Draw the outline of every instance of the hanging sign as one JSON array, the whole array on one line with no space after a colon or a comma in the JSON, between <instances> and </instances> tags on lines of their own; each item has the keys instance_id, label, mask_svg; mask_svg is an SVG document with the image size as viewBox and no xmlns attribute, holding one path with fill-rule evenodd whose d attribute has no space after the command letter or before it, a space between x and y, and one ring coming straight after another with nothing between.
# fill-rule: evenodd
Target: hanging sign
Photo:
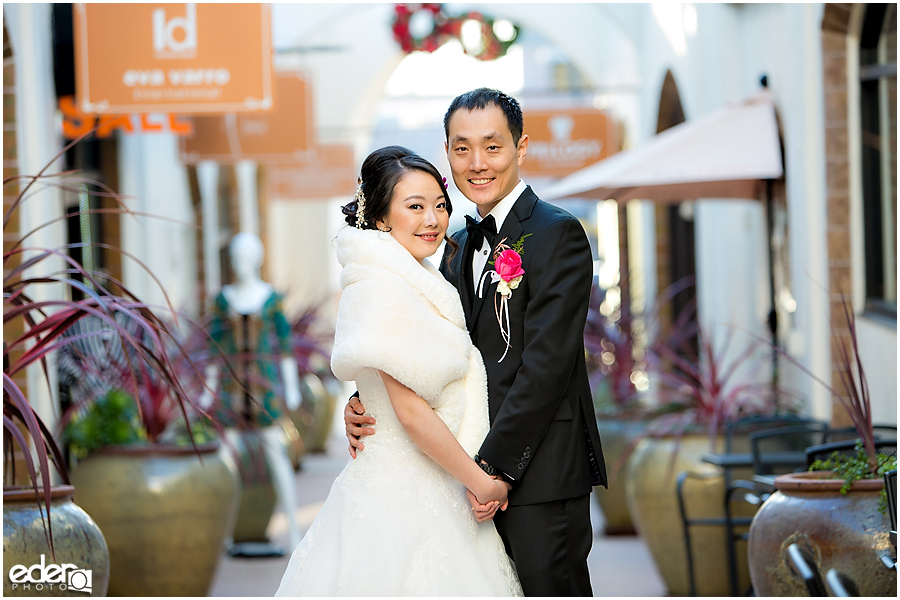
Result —
<instances>
[{"instance_id":1,"label":"hanging sign","mask_svg":"<svg viewBox=\"0 0 900 600\"><path fill-rule=\"evenodd\" d=\"M182 146L182 161L191 164L204 160L213 160L223 163L232 163L242 160L253 160L264 163L305 161L315 156L314 127L312 111L311 88L305 79L296 72L287 73L281 72L274 79L274 107L270 111L254 113L228 114L223 116L194 116L194 134L184 139Z\"/></svg>"},{"instance_id":2,"label":"hanging sign","mask_svg":"<svg viewBox=\"0 0 900 600\"><path fill-rule=\"evenodd\" d=\"M200 114L268 110L272 105L272 51L270 7L266 4L198 3L178 4L109 3L76 3L73 10L76 90L78 105L85 113L167 113Z\"/></svg>"},{"instance_id":3,"label":"hanging sign","mask_svg":"<svg viewBox=\"0 0 900 600\"><path fill-rule=\"evenodd\" d=\"M562 177L603 159L617 152L619 147L618 124L603 111L592 109L570 109L566 110L528 111L523 113L524 131L529 137L527 154L521 170L532 177Z\"/></svg>"},{"instance_id":4,"label":"hanging sign","mask_svg":"<svg viewBox=\"0 0 900 600\"><path fill-rule=\"evenodd\" d=\"M320 199L341 196L351 197L355 192L357 185L357 170L352 146L347 145L324 145L317 148L315 158L306 163L284 164L273 164L266 167L266 179L270 197L285 199Z\"/></svg>"}]
</instances>

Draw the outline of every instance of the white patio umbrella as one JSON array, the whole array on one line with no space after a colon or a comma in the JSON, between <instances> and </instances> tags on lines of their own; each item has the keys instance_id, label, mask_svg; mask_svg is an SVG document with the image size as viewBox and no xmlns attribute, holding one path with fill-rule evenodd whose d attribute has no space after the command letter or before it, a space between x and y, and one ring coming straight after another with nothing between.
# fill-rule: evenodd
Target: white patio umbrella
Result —
<instances>
[{"instance_id":1,"label":"white patio umbrella","mask_svg":"<svg viewBox=\"0 0 900 600\"><path fill-rule=\"evenodd\" d=\"M618 153L609 158L580 170L543 189L541 197L552 200L575 197L622 201L642 199L664 202L681 201L702 198L728 198L761 199L765 192L764 181L780 178L783 174L782 157L774 105L768 92L763 92L738 104L667 129L636 148Z\"/></svg>"},{"instance_id":2,"label":"white patio umbrella","mask_svg":"<svg viewBox=\"0 0 900 600\"><path fill-rule=\"evenodd\" d=\"M768 91L764 91L736 105L725 108L703 117L676 125L660 133L636 148L622 152L570 175L542 190L541 196L550 201L567 198L614 199L620 202L637 199L659 202L677 202L686 200L735 198L766 201L767 233L771 241L773 226L771 183L783 176L782 153L774 103ZM769 327L773 346L778 347L777 323L775 303L774 259L770 243L768 252L770 295ZM777 384L777 350L772 350L772 383Z\"/></svg>"}]
</instances>

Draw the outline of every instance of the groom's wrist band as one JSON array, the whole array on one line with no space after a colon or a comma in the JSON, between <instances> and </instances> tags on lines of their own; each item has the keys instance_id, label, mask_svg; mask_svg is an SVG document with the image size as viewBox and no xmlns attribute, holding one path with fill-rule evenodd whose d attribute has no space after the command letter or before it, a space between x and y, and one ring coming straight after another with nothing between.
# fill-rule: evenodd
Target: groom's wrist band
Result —
<instances>
[{"instance_id":1,"label":"groom's wrist band","mask_svg":"<svg viewBox=\"0 0 900 600\"><path fill-rule=\"evenodd\" d=\"M502 480L508 483L513 483L513 480L505 474L483 460L477 453L474 458L474 460L479 467L487 474L492 477L498 477Z\"/></svg>"},{"instance_id":2,"label":"groom's wrist band","mask_svg":"<svg viewBox=\"0 0 900 600\"><path fill-rule=\"evenodd\" d=\"M501 475L495 468L483 460L477 453L474 457L474 460L483 471L492 477Z\"/></svg>"}]
</instances>

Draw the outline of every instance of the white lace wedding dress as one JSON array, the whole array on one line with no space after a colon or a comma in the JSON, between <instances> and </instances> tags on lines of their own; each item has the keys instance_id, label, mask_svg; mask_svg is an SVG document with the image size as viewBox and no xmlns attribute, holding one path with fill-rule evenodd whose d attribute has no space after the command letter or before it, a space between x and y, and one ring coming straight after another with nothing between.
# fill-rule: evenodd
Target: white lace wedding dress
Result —
<instances>
[{"instance_id":1,"label":"white lace wedding dress","mask_svg":"<svg viewBox=\"0 0 900 600\"><path fill-rule=\"evenodd\" d=\"M523 595L515 571L492 522L477 524L463 486L416 447L397 420L377 369L387 372L425 399L448 426L469 454L475 454L488 429L486 380L480 356L467 334L457 292L431 265L424 267L389 235L347 227L337 237L338 258L344 266L341 277L342 291L331 366L338 377L356 382L368 414L376 418L376 434L365 439L365 448L339 474L317 518L293 553L276 596L494 596Z\"/></svg>"}]
</instances>

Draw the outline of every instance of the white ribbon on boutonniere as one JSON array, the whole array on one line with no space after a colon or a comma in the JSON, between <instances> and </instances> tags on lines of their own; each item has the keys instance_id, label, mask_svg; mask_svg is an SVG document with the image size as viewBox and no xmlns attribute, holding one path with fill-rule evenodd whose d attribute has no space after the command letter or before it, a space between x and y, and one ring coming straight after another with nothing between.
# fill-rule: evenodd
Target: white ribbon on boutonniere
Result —
<instances>
[{"instance_id":1,"label":"white ribbon on boutonniere","mask_svg":"<svg viewBox=\"0 0 900 600\"><path fill-rule=\"evenodd\" d=\"M483 286L486 276L491 276L491 284L498 283L494 298L495 315L498 321L502 338L506 344L506 348L498 363L505 358L510 348L510 323L508 305L508 301L511 297L513 290L517 289L525 273L522 267L522 254L524 254L524 239L532 234L527 234L511 246L506 245L506 237L494 248L493 259L490 264L495 268L485 272L478 285L478 298L483 297Z\"/></svg>"}]
</instances>

